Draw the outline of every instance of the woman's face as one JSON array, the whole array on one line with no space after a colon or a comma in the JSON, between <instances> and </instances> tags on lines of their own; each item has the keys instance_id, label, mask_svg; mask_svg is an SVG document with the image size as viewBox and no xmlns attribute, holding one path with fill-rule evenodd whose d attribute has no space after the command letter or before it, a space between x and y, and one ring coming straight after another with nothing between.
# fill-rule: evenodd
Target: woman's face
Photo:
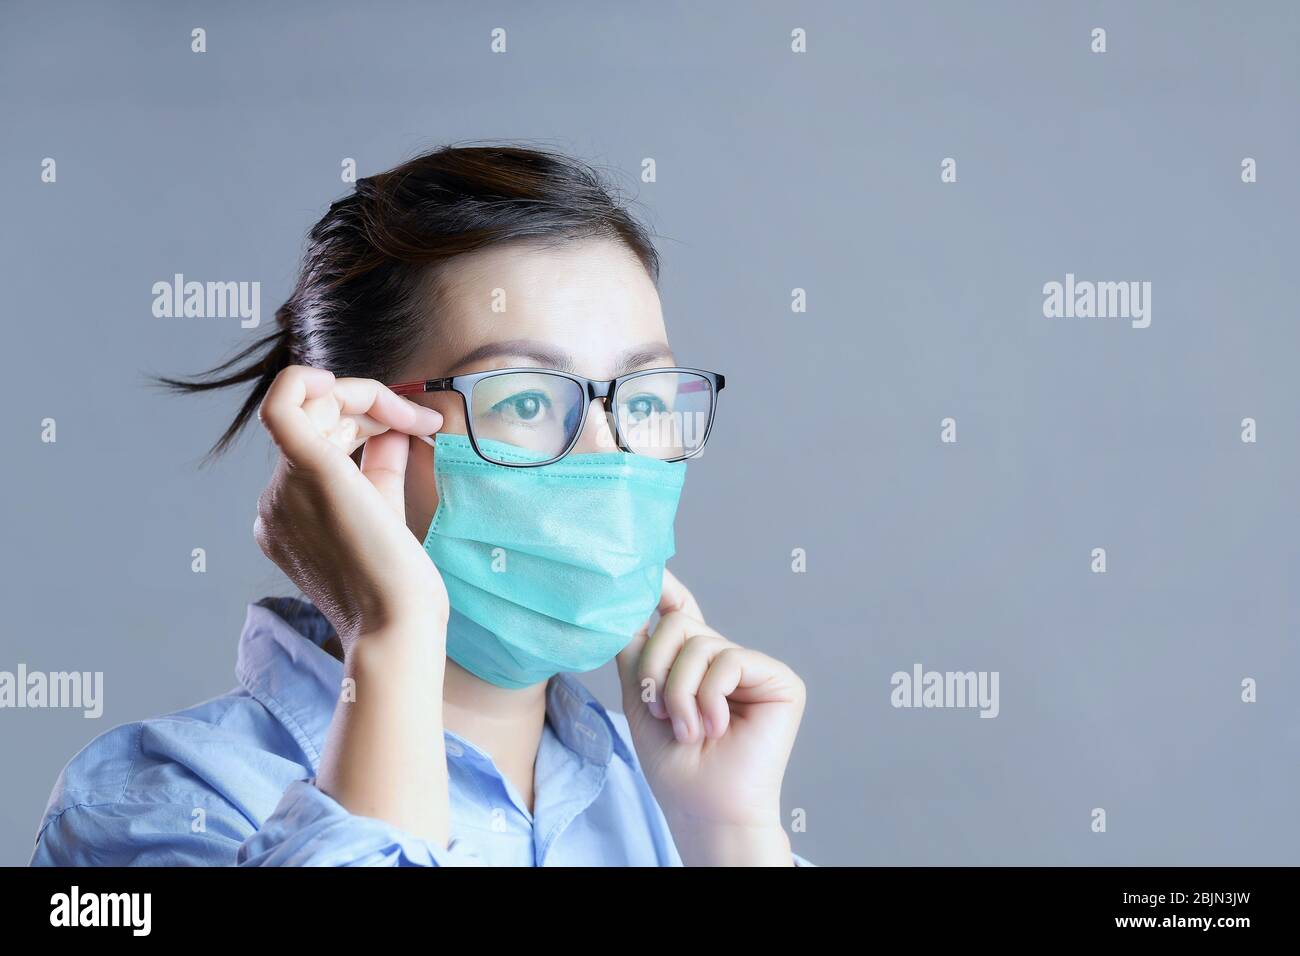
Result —
<instances>
[{"instance_id":1,"label":"woman's face","mask_svg":"<svg viewBox=\"0 0 1300 956\"><path fill-rule=\"evenodd\" d=\"M668 345L658 292L642 264L627 247L613 240L577 240L558 247L518 244L493 247L453 259L442 275L433 337L398 377L403 382L514 367L553 368L604 381L640 369L676 365ZM497 380L488 379L475 394L475 409L494 407L494 419L503 439L526 428L544 445L546 428L563 428L560 420L549 421L535 398L527 394L488 395ZM433 448L413 441L406 479L407 524L422 541L437 508ZM413 396L413 400L438 410L444 417L444 432L467 435L464 405L458 393L446 392ZM607 451L616 447L599 404L592 411L572 453ZM482 437L483 422L480 418L476 434Z\"/></svg>"}]
</instances>

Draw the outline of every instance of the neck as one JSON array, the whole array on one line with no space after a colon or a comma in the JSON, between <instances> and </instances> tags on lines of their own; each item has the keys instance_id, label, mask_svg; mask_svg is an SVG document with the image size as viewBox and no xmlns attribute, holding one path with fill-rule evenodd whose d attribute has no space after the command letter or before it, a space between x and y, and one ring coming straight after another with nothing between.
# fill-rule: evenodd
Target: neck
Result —
<instances>
[{"instance_id":1,"label":"neck","mask_svg":"<svg viewBox=\"0 0 1300 956\"><path fill-rule=\"evenodd\" d=\"M533 808L535 763L544 727L547 681L521 690L501 688L482 680L447 657L444 675L443 700L443 728L471 742L491 756L497 768L518 790L530 812ZM343 657L342 646L337 637L332 635L323 648L341 661Z\"/></svg>"},{"instance_id":2,"label":"neck","mask_svg":"<svg viewBox=\"0 0 1300 956\"><path fill-rule=\"evenodd\" d=\"M448 658L446 662L443 693L443 720L444 728L468 740L489 754L498 768L517 789L531 812L533 807L533 790L535 763L544 727L547 683L543 682L524 689L500 688L478 678Z\"/></svg>"}]
</instances>

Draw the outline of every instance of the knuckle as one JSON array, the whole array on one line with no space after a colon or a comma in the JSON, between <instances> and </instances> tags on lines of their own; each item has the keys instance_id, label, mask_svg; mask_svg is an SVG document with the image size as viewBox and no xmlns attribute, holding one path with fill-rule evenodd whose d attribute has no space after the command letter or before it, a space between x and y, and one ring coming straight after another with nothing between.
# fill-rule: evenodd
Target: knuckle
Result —
<instances>
[{"instance_id":1,"label":"knuckle","mask_svg":"<svg viewBox=\"0 0 1300 956\"><path fill-rule=\"evenodd\" d=\"M272 389L277 385L290 382L303 376L304 366L297 364L291 364L282 369L273 380Z\"/></svg>"},{"instance_id":2,"label":"knuckle","mask_svg":"<svg viewBox=\"0 0 1300 956\"><path fill-rule=\"evenodd\" d=\"M687 638L683 646L683 653L700 654L707 654L714 650L721 642L719 638L714 635L706 633L696 633Z\"/></svg>"},{"instance_id":3,"label":"knuckle","mask_svg":"<svg viewBox=\"0 0 1300 956\"><path fill-rule=\"evenodd\" d=\"M278 398L282 393L286 384L302 376L306 367L301 365L290 365L278 372L268 390L266 395L258 406L257 417L260 423L269 430L272 430L278 416L279 406Z\"/></svg>"},{"instance_id":4,"label":"knuckle","mask_svg":"<svg viewBox=\"0 0 1300 956\"><path fill-rule=\"evenodd\" d=\"M737 645L732 645L722 650L718 655L718 661L724 663L730 664L734 663L737 664L742 663L745 655L745 650Z\"/></svg>"},{"instance_id":5,"label":"knuckle","mask_svg":"<svg viewBox=\"0 0 1300 956\"><path fill-rule=\"evenodd\" d=\"M284 419L284 411L274 397L268 395L258 407L258 419L262 426L275 438L283 425Z\"/></svg>"}]
</instances>

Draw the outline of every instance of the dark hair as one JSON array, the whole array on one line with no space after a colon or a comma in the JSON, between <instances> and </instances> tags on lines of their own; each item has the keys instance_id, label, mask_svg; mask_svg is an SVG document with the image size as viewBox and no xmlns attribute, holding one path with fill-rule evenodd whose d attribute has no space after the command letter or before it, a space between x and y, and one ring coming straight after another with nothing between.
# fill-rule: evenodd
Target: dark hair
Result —
<instances>
[{"instance_id":1,"label":"dark hair","mask_svg":"<svg viewBox=\"0 0 1300 956\"><path fill-rule=\"evenodd\" d=\"M429 332L423 318L437 298L439 265L467 252L516 240L548 244L586 236L620 240L635 254L657 286L659 260L648 231L634 219L612 188L588 164L548 150L507 146L448 146L427 152L387 172L357 180L354 193L334 203L309 233L305 255L293 293L276 312L277 328L214 369L188 379L158 377L155 381L178 392L195 393L254 383L235 418L208 453L210 458L224 451L253 416L278 373L293 363L321 367L340 375L386 379L403 365Z\"/></svg>"}]
</instances>

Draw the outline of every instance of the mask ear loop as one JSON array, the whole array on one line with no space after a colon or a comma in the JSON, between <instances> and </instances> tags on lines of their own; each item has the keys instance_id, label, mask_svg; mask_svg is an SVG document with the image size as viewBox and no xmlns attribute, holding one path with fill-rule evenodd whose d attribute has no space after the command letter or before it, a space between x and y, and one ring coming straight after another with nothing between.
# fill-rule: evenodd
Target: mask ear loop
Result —
<instances>
[{"instance_id":1,"label":"mask ear loop","mask_svg":"<svg viewBox=\"0 0 1300 956\"><path fill-rule=\"evenodd\" d=\"M421 435L417 435L416 438L425 443L436 450L436 441L429 437Z\"/></svg>"}]
</instances>

